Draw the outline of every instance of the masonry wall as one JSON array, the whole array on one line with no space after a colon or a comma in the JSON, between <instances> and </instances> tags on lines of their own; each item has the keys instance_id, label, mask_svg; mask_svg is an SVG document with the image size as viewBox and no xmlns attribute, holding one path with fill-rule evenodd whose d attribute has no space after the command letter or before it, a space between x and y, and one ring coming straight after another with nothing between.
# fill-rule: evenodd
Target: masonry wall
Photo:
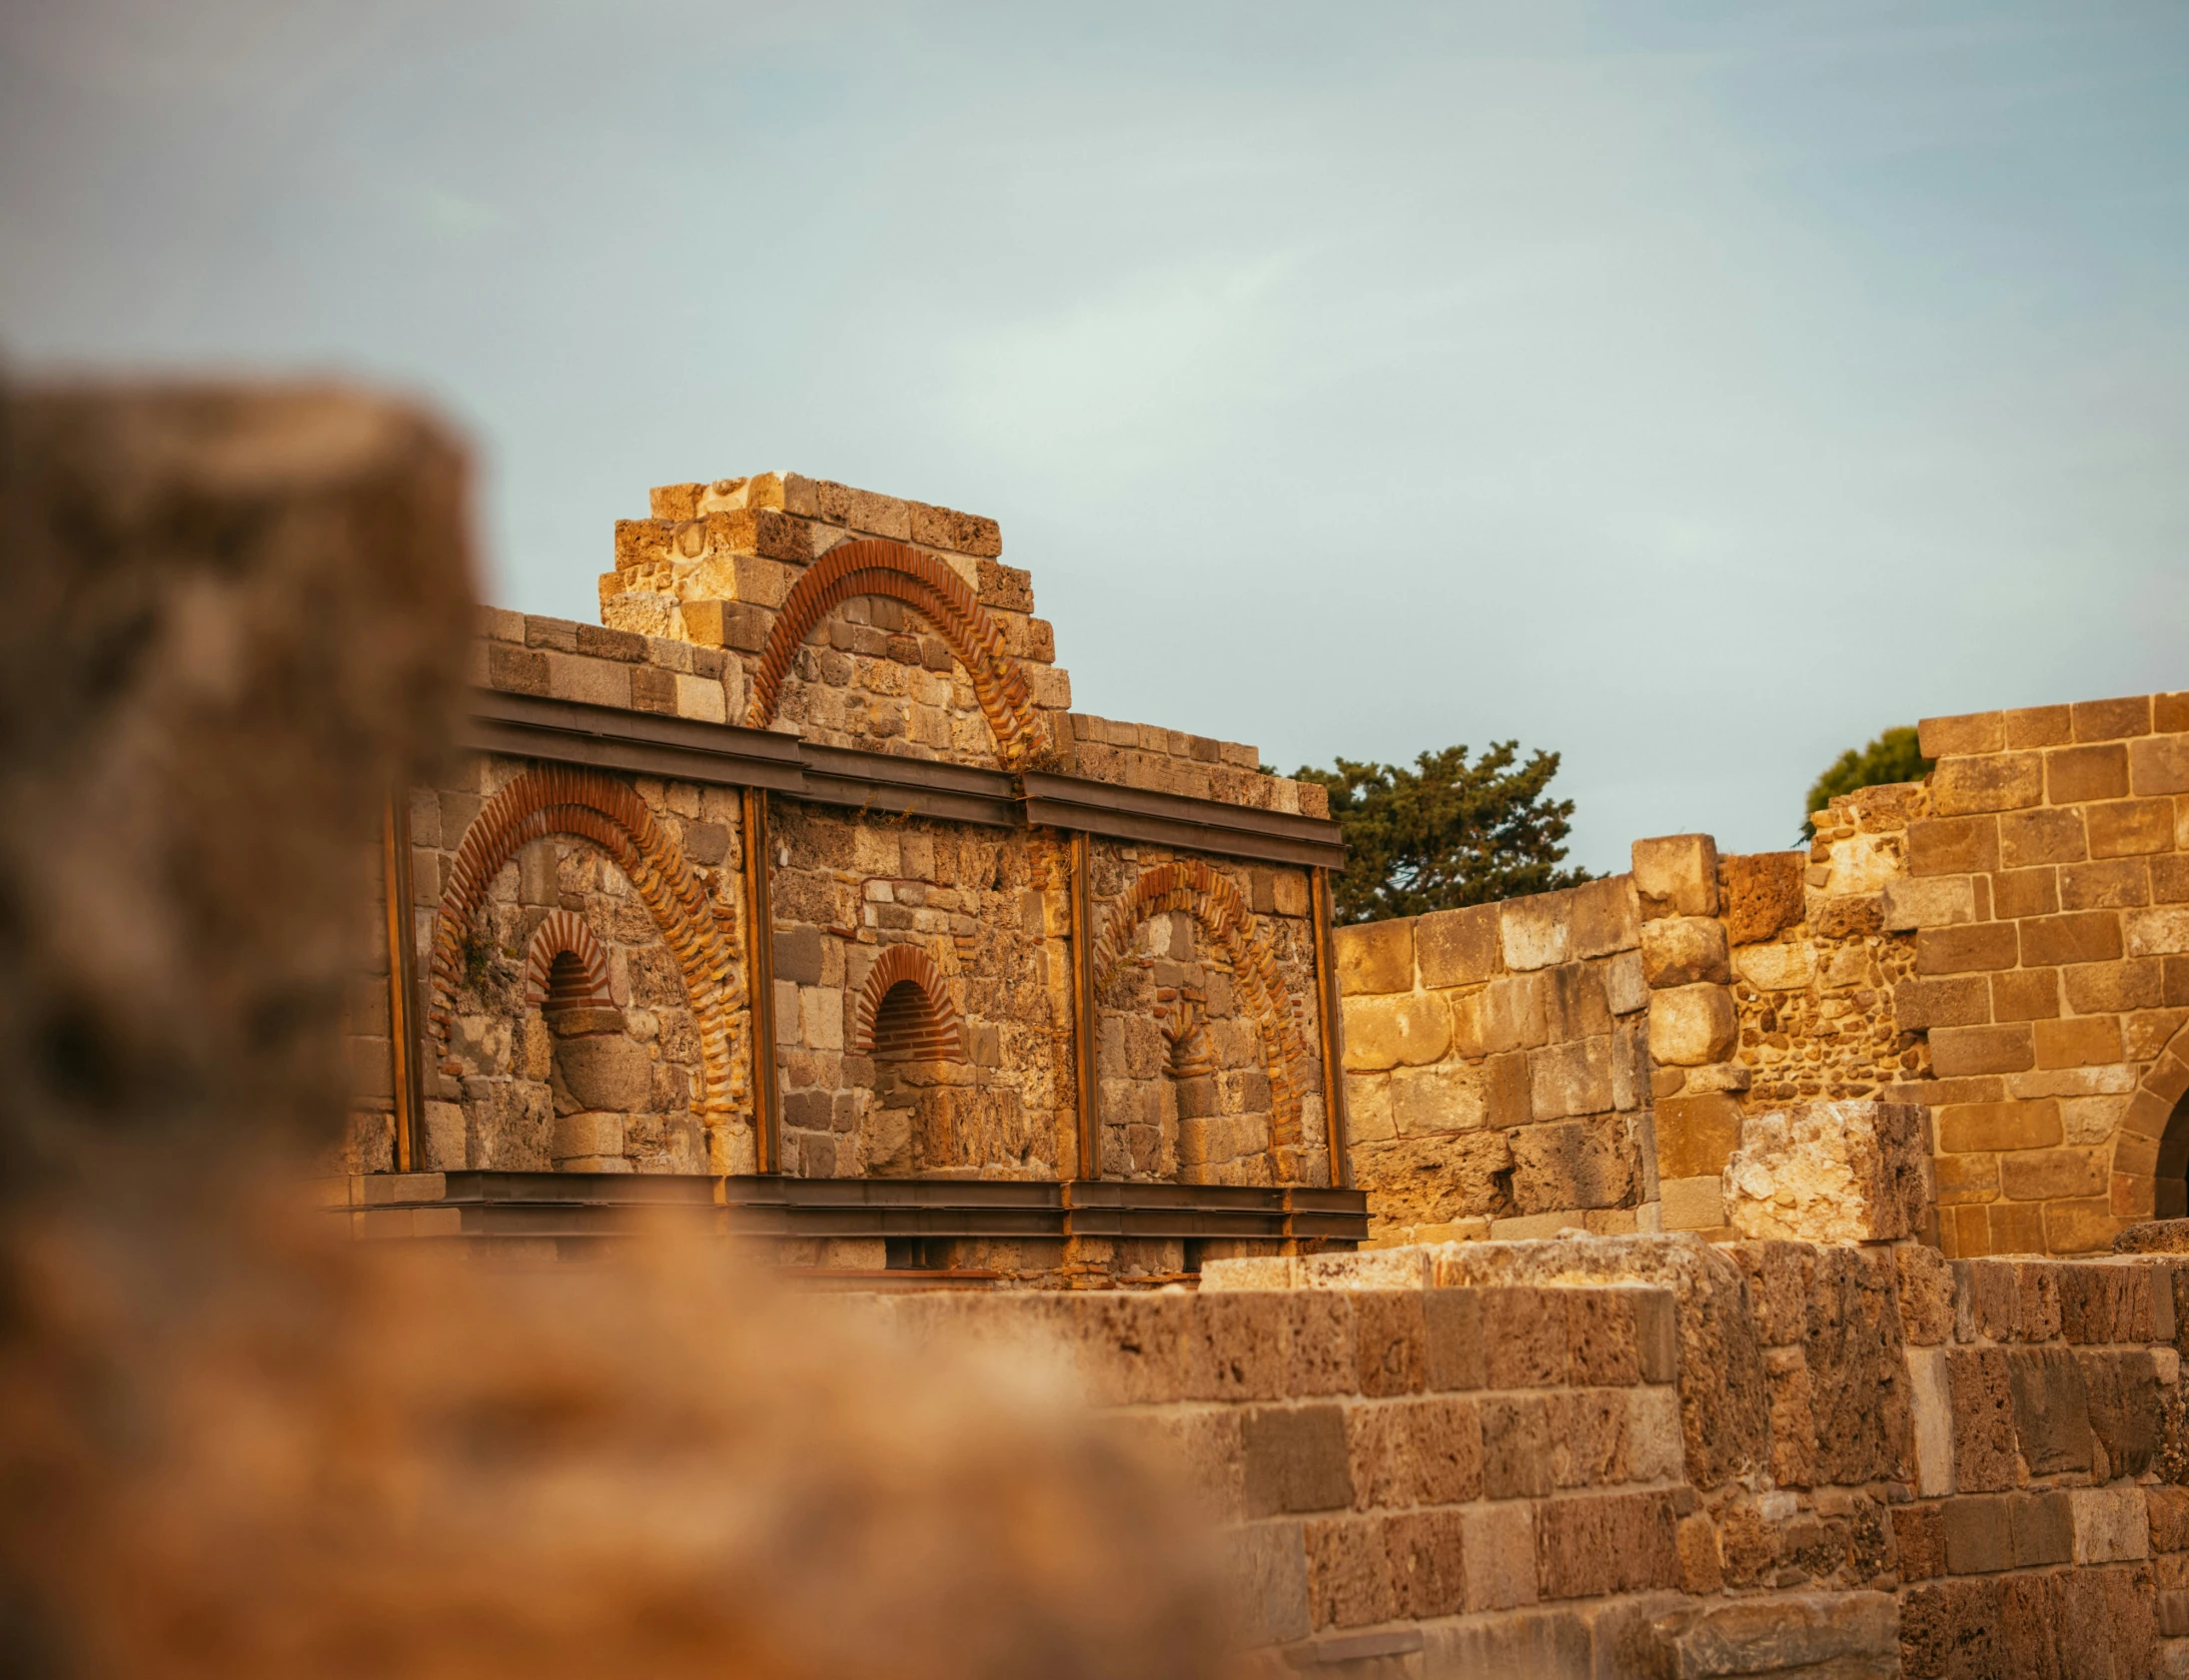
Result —
<instances>
[{"instance_id":1,"label":"masonry wall","mask_svg":"<svg viewBox=\"0 0 2189 1680\"><path fill-rule=\"evenodd\" d=\"M2189 1661L2189 1513L2180 1358L2189 1309L2189 1268L2181 1260L1948 1263L1922 1244L1847 1247L1620 1237L1396 1249L1357 1256L1212 1263L1197 1295L904 1299L889 1308L912 1334L965 1334L1016 1347L1054 1336L1090 1398L1176 1461L1228 1528L1244 1635L1301 1671L1359 1675L2155 1674Z\"/></svg>"},{"instance_id":2,"label":"masonry wall","mask_svg":"<svg viewBox=\"0 0 2189 1680\"><path fill-rule=\"evenodd\" d=\"M1340 933L1356 1170L1384 1239L1536 1231L1499 1222L1536 1216L1549 1228L1687 1230L1727 1237L1722 1178L1747 1118L1815 1099L1875 1098L1924 1108L1936 1157L1937 1240L1948 1255L2095 1253L2133 1221L2189 1211L2189 699L2163 695L1925 721L1922 740L1939 765L1926 783L1865 788L1820 811L1809 851L1721 857L1707 835L1638 841L1624 886L1640 989L1617 990L1620 955L1592 933L1573 893ZM1636 1164L1622 1184L1616 1131L1601 1119L1571 1133L1591 1146L1562 1160L1611 1165L1529 1185L1535 1133L1569 1098L1537 1083L1563 1045L1594 1047L1643 1095L1630 1110L1623 1085L1597 1113L1619 1115ZM1557 1009L1556 963L1521 970L1505 932L1536 917L1571 926L1572 962L1601 970L1580 1017ZM1480 927L1473 964L1448 970L1441 955L1461 925ZM1494 1040L1469 1032L1455 1010L1463 996L1502 1024ZM1616 1024L1641 1010L1645 1029L1633 1040L1592 1012L1601 989Z\"/></svg>"},{"instance_id":3,"label":"masonry wall","mask_svg":"<svg viewBox=\"0 0 2189 1680\"><path fill-rule=\"evenodd\" d=\"M749 1174L756 1166L743 816L738 790L471 751L406 802L425 1110L418 1169ZM1040 768L1172 795L1298 815L1325 815L1322 789L1262 774L1253 746L1067 712L1069 689L1025 572L1002 564L994 521L783 473L656 490L653 518L619 525L600 625L485 610L470 672L480 690L794 733L807 742L1006 770ZM1076 1173L1069 835L795 800L770 799L769 896L782 1172L796 1178L1055 1179ZM1310 884L1304 871L1098 839L1088 847L1097 962L1101 1170L1112 1179L1230 1185L1331 1184ZM350 999L358 1112L335 1169L382 1174L396 1165L386 950ZM952 1255L952 1262L1015 1277L1054 1273L1053 1242ZM1187 1258L1172 1242L1118 1245L1095 1261L1113 1274L1177 1275ZM888 998L906 980L917 990L917 1020L889 1027ZM879 1242L830 1248L831 1262L882 1264Z\"/></svg>"},{"instance_id":4,"label":"masonry wall","mask_svg":"<svg viewBox=\"0 0 2189 1680\"><path fill-rule=\"evenodd\" d=\"M1368 1193L1373 1233L1387 1241L1549 1235L1566 1226L1601 1232L1634 1232L1639 1207L1656 1201L1645 1040L1648 1000L1640 952L1640 905L1632 877L1623 876L1568 891L1336 930L1336 959L1344 1002L1346 1079L1354 1183Z\"/></svg>"}]
</instances>

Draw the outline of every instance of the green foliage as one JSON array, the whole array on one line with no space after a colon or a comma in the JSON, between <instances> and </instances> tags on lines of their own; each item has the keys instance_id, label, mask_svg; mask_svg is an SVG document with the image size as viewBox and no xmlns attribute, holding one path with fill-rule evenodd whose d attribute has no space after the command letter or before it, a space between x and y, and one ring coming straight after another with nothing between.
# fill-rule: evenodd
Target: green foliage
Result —
<instances>
[{"instance_id":1,"label":"green foliage","mask_svg":"<svg viewBox=\"0 0 2189 1680\"><path fill-rule=\"evenodd\" d=\"M1823 772L1808 791L1805 809L1812 816L1834 797L1871 785L1917 781L1928 775L1935 762L1920 755L1917 730L1911 726L1888 728L1861 749L1848 749ZM1814 837L1813 820L1803 820L1802 839Z\"/></svg>"},{"instance_id":2,"label":"green foliage","mask_svg":"<svg viewBox=\"0 0 2189 1680\"><path fill-rule=\"evenodd\" d=\"M1561 869L1574 803L1550 799L1545 791L1562 762L1558 753L1538 750L1519 765L1517 742L1494 743L1471 765L1465 744L1418 755L1415 769L1337 759L1335 771L1302 767L1295 778L1323 784L1349 850L1348 868L1333 882L1336 921L1348 924L1403 917L1573 886L1593 878L1580 867Z\"/></svg>"}]
</instances>

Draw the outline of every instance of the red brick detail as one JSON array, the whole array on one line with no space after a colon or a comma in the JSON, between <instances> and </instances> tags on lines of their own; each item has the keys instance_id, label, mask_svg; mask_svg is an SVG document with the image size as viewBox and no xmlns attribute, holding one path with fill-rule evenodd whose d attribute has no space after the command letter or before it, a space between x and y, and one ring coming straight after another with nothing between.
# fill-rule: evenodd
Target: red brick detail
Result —
<instances>
[{"instance_id":1,"label":"red brick detail","mask_svg":"<svg viewBox=\"0 0 2189 1680\"><path fill-rule=\"evenodd\" d=\"M450 869L435 927L430 975L430 1035L445 1053L463 962L463 947L496 874L521 847L537 839L562 833L585 840L604 851L630 881L677 962L699 1036L705 1084L701 1120L709 1129L727 1123L743 1099L743 1075L732 1054L731 1014L744 1007L742 972L732 938L677 848L628 785L594 771L546 764L524 773L489 800L468 828Z\"/></svg>"},{"instance_id":2,"label":"red brick detail","mask_svg":"<svg viewBox=\"0 0 2189 1680\"><path fill-rule=\"evenodd\" d=\"M1096 991L1105 989L1128 955L1139 926L1154 915L1185 910L1222 946L1232 965L1239 1002L1260 1031L1271 1088L1273 1148L1295 1149L1301 1142L1300 1104L1305 1093L1306 1047L1272 953L1257 932L1251 908L1230 881L1201 860L1179 860L1148 869L1112 904L1095 949Z\"/></svg>"},{"instance_id":3,"label":"red brick detail","mask_svg":"<svg viewBox=\"0 0 2189 1680\"><path fill-rule=\"evenodd\" d=\"M2156 1164L2146 1170L2140 1158L2125 1150L2117 1150L2111 1189L2116 1211L2154 1209L2157 1219L2189 1217L2189 1024L2181 1026L2146 1070L2124 1114L2125 1132L2145 1135L2158 1130ZM2141 1123L2142 1116L2164 1117L2162 1125Z\"/></svg>"},{"instance_id":4,"label":"red brick detail","mask_svg":"<svg viewBox=\"0 0 2189 1680\"><path fill-rule=\"evenodd\" d=\"M887 947L873 966L855 1006L853 1053L884 1058L955 1061L964 1059L963 1027L933 961L915 945L903 944Z\"/></svg>"},{"instance_id":5,"label":"red brick detail","mask_svg":"<svg viewBox=\"0 0 2189 1680\"><path fill-rule=\"evenodd\" d=\"M529 1008L540 1008L548 1002L556 957L565 953L575 958L583 974L583 999L557 997L555 1002L586 1002L601 1005L611 1005L606 956L588 926L572 912L558 909L550 913L534 935L528 949L526 999Z\"/></svg>"},{"instance_id":6,"label":"red brick detail","mask_svg":"<svg viewBox=\"0 0 2189 1680\"><path fill-rule=\"evenodd\" d=\"M909 607L934 626L968 674L997 744L1000 762L1016 769L1043 741L1024 674L1006 649L1002 631L961 577L942 560L889 539L864 539L838 544L805 570L784 600L761 652L746 723L758 729L772 723L790 666L806 637L843 601L858 596L884 595Z\"/></svg>"}]
</instances>

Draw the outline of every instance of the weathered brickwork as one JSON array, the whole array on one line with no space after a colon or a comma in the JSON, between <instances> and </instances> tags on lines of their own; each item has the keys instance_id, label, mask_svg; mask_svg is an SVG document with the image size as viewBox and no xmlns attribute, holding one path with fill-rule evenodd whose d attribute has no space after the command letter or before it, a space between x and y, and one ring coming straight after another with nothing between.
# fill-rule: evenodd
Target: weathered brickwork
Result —
<instances>
[{"instance_id":1,"label":"weathered brickwork","mask_svg":"<svg viewBox=\"0 0 2189 1680\"><path fill-rule=\"evenodd\" d=\"M1263 774L1252 746L1068 713L1069 687L1025 572L1003 564L994 522L785 473L655 490L652 518L619 524L598 626L491 610L482 615L471 675L482 694L606 709L529 726L570 728L609 713L678 720L662 751L707 750L706 725L793 735L799 743L988 771L988 778L883 784L862 802L771 797L765 859L747 860L747 808L738 789L504 751L473 752L409 800L409 843L424 1076L411 1171L756 1173L806 1180L1073 1180L1273 1188L1334 1185L1323 1063L1322 989L1309 870L1099 837L1087 841L995 811L1028 770L1289 817L1327 815L1322 789ZM1210 1247L1173 1238L947 1243L934 1263L1007 1281L1179 1276ZM400 1160L384 940L380 967L352 1000L360 1111L340 1167L387 1174ZM1089 1043L1096 1111L1091 1162L1081 1162L1074 858L1085 855ZM764 879L773 1042L755 1069L750 861ZM881 1267L889 1256L880 1238L789 1246L791 1261ZM778 1125L770 1135L755 1114L771 1067Z\"/></svg>"},{"instance_id":2,"label":"weathered brickwork","mask_svg":"<svg viewBox=\"0 0 2189 1680\"><path fill-rule=\"evenodd\" d=\"M1295 1001L1312 999L1315 983L1314 934L1305 872L1276 868L1226 868L1152 848L1096 847L1093 874L1102 929L1095 956L1099 1020L1097 1066L1102 1102L1105 1176L1212 1184L1331 1184L1319 1060L1310 1053L1313 1015Z\"/></svg>"},{"instance_id":3,"label":"weathered brickwork","mask_svg":"<svg viewBox=\"0 0 2189 1680\"><path fill-rule=\"evenodd\" d=\"M1072 1162L1069 999L1059 936L1066 914L1052 840L962 829L921 819L882 824L834 810L785 804L772 832L789 861L772 872L776 1040L783 1084L783 1172L806 1177L1058 1177ZM961 1026L956 1056L881 1060L859 1048L857 1013L878 961L903 949L914 952L939 978L944 1001Z\"/></svg>"},{"instance_id":4,"label":"weathered brickwork","mask_svg":"<svg viewBox=\"0 0 2189 1680\"><path fill-rule=\"evenodd\" d=\"M420 900L421 943L433 999L425 1129L428 1169L707 1172L752 1170L752 1134L743 1101L747 1016L735 962L737 834L734 799L718 789L612 778L483 755L454 772L465 786L413 791L410 806L414 893ZM605 972L605 1009L584 1020L551 1009L533 984L536 939L552 917L573 917L589 933Z\"/></svg>"}]
</instances>

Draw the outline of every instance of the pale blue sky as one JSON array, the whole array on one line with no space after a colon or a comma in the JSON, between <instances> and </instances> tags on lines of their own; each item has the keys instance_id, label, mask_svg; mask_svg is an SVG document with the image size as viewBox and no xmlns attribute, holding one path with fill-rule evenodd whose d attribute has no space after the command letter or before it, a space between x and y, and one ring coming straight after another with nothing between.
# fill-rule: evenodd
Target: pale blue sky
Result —
<instances>
[{"instance_id":1,"label":"pale blue sky","mask_svg":"<svg viewBox=\"0 0 2189 1680\"><path fill-rule=\"evenodd\" d=\"M1582 863L1619 869L1633 836L1700 827L1742 851L1789 843L1806 783L1839 748L1920 715L2189 684L2189 5L1648 4L709 7L668 2L20 0L0 14L0 343L18 364L338 370L425 393L479 441L493 596L520 608L590 618L614 518L642 513L648 483L784 467L998 516L1088 710L1252 741L1283 766L1513 737L1562 750Z\"/></svg>"}]
</instances>

